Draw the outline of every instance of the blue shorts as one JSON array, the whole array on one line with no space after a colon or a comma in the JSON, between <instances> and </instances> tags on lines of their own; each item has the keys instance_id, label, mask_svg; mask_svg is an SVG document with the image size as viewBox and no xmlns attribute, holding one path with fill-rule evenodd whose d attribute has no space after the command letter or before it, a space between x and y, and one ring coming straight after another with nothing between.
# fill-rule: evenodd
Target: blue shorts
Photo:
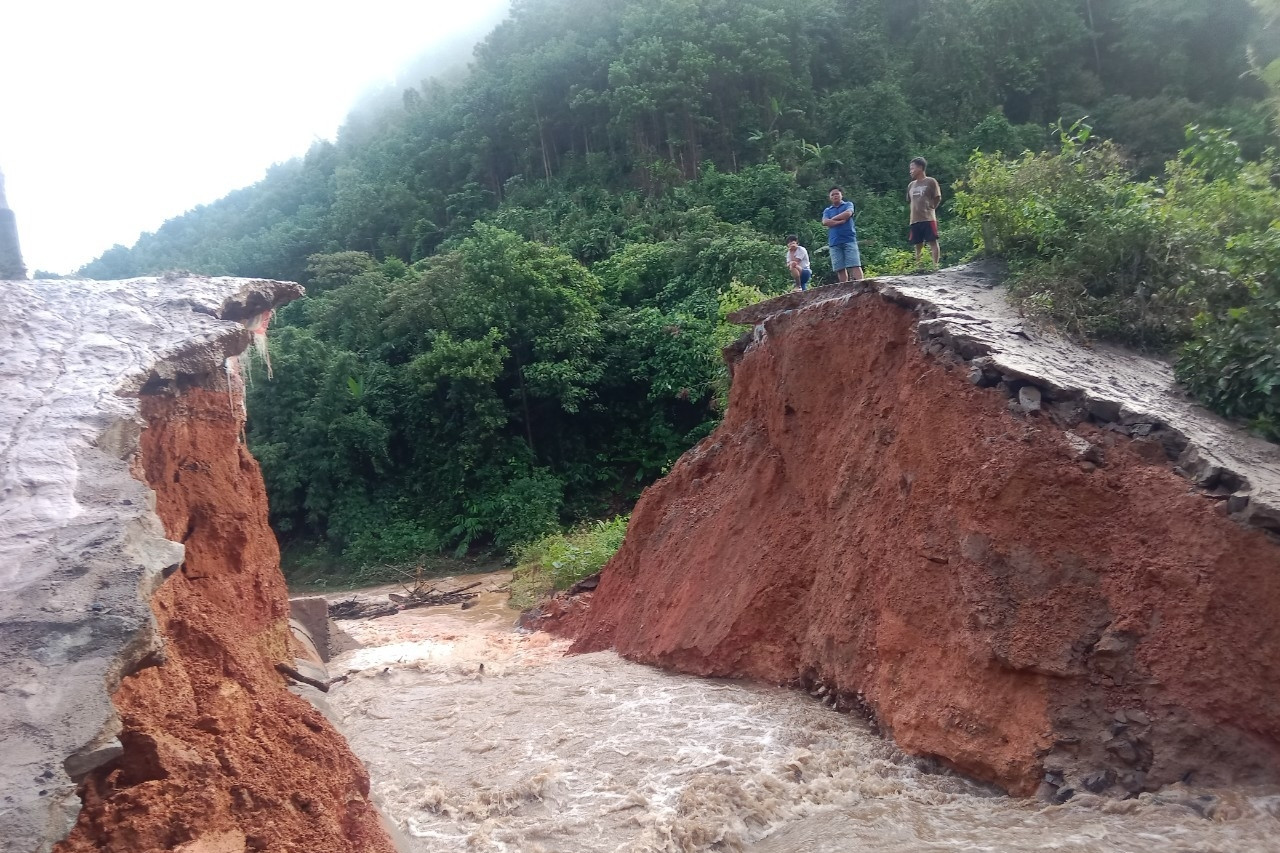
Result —
<instances>
[{"instance_id":1,"label":"blue shorts","mask_svg":"<svg viewBox=\"0 0 1280 853\"><path fill-rule=\"evenodd\" d=\"M812 275L811 269L805 268L800 271L799 283L802 290L807 290L808 283L811 279Z\"/></svg>"},{"instance_id":2,"label":"blue shorts","mask_svg":"<svg viewBox=\"0 0 1280 853\"><path fill-rule=\"evenodd\" d=\"M830 246L830 252L832 269L837 271L854 267L862 267L857 241L854 242Z\"/></svg>"}]
</instances>

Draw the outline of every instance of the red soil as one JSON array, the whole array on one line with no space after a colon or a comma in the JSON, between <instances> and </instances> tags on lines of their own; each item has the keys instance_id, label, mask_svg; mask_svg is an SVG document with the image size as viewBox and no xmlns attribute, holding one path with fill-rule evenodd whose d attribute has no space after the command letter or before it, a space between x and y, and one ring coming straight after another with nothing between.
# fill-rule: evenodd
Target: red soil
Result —
<instances>
[{"instance_id":1,"label":"red soil","mask_svg":"<svg viewBox=\"0 0 1280 853\"><path fill-rule=\"evenodd\" d=\"M1280 758L1280 550L1266 535L1226 520L1147 444L1078 426L1077 431L1107 450L1099 469L1076 459L1060 428L1041 416L1015 417L999 392L969 385L965 373L921 351L910 312L869 293L848 303L830 302L769 318L766 337L736 364L731 404L722 426L646 492L634 511L625 544L606 568L595 595L553 604L545 626L576 636L576 651L614 648L629 658L699 674L832 686L846 705L862 703L905 751L938 756L960 770L1025 795L1035 791L1047 769L1076 778L1098 770L1117 791L1156 787L1186 776L1205 782L1274 777Z\"/></svg>"},{"instance_id":2,"label":"red soil","mask_svg":"<svg viewBox=\"0 0 1280 853\"><path fill-rule=\"evenodd\" d=\"M123 724L124 757L91 774L83 786L85 804L75 829L57 851L186 851L190 853L254 850L313 852L394 851L370 802L368 775L335 730L309 703L289 692L273 664L290 659L287 598L276 542L267 524L266 497L258 465L239 440L242 424L238 400L233 407L225 392L194 389L176 397L144 397L142 411L148 425L142 436L141 475L156 492L158 513L170 538L186 543L186 562L151 600L165 644L166 660L127 677L113 698Z\"/></svg>"}]
</instances>

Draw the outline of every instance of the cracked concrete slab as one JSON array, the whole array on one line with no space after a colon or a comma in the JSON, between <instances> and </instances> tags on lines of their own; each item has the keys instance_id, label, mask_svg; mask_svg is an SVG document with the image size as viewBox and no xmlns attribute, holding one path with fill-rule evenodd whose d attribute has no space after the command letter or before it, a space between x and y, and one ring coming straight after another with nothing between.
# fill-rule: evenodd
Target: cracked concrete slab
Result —
<instances>
[{"instance_id":1,"label":"cracked concrete slab","mask_svg":"<svg viewBox=\"0 0 1280 853\"><path fill-rule=\"evenodd\" d=\"M261 280L173 276L108 282L81 280L0 282L0 600L0 800L0 837L14 851L47 851L70 830L80 806L75 784L84 774L119 755L118 725L110 698L123 675L163 658L148 598L183 559L183 546L165 539L150 490L129 473L143 425L138 396L222 376L226 357L243 353L252 338L241 321L302 294L297 284Z\"/></svg>"}]
</instances>

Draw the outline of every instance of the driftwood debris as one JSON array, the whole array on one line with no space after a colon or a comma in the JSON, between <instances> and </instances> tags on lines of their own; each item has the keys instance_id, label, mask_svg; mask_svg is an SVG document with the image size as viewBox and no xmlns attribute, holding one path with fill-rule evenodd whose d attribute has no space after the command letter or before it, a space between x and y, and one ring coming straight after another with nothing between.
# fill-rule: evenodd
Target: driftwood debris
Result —
<instances>
[{"instance_id":1,"label":"driftwood debris","mask_svg":"<svg viewBox=\"0 0 1280 853\"><path fill-rule=\"evenodd\" d=\"M286 663L279 662L275 664L276 670L282 674L300 683L309 685L323 692L328 692L332 682L328 682L313 678L302 673L294 667Z\"/></svg>"},{"instance_id":2,"label":"driftwood debris","mask_svg":"<svg viewBox=\"0 0 1280 853\"><path fill-rule=\"evenodd\" d=\"M353 598L329 604L329 616L333 619L346 619L374 618L390 615L406 609L454 604L466 604L480 594L475 592L468 592L483 583L478 581L460 588L451 590L442 590L418 583L412 589L406 588L406 594L390 593L386 602Z\"/></svg>"},{"instance_id":3,"label":"driftwood debris","mask_svg":"<svg viewBox=\"0 0 1280 853\"><path fill-rule=\"evenodd\" d=\"M390 615L397 613L401 609L399 605L391 602L381 602L352 598L330 604L328 610L329 618L337 620L345 620L365 618L373 618Z\"/></svg>"},{"instance_id":4,"label":"driftwood debris","mask_svg":"<svg viewBox=\"0 0 1280 853\"><path fill-rule=\"evenodd\" d=\"M425 590L415 590L406 595L392 593L388 595L389 599L406 609L415 607L432 606L460 603L476 597L479 593L469 593L468 591L482 584L478 581L455 590L439 591L432 587Z\"/></svg>"}]
</instances>

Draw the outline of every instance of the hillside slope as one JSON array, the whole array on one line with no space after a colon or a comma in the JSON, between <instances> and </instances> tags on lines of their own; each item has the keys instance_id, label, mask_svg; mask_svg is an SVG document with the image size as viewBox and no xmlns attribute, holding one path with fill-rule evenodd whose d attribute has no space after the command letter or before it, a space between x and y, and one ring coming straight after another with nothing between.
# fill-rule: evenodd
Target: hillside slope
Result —
<instances>
[{"instance_id":1,"label":"hillside slope","mask_svg":"<svg viewBox=\"0 0 1280 853\"><path fill-rule=\"evenodd\" d=\"M1112 350L1089 351L1020 325L982 270L964 268L933 276L784 297L739 312L756 329L730 353L735 382L725 422L646 493L634 511L626 541L590 596L554 602L543 623L576 636L580 652L613 647L629 658L697 674L748 677L822 688L845 710L861 705L902 746L1024 795L1078 785L1117 793L1154 788L1186 778L1201 782L1273 778L1280 765L1280 551L1275 538L1280 449L1247 437L1177 398L1164 365Z\"/></svg>"}]
</instances>

